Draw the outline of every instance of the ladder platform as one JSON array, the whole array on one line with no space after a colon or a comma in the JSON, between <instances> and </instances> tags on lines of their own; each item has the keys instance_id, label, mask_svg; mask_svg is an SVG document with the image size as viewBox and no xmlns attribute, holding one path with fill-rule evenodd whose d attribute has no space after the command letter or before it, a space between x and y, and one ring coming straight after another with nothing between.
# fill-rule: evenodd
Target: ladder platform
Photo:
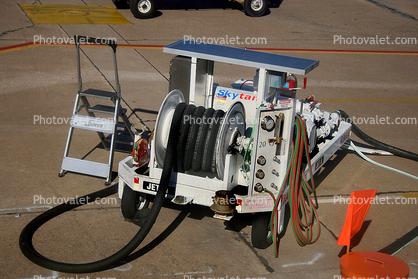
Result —
<instances>
[{"instance_id":1,"label":"ladder platform","mask_svg":"<svg viewBox=\"0 0 418 279\"><path fill-rule=\"evenodd\" d=\"M79 173L100 177L107 178L109 174L109 165L105 163L102 163L91 161L80 159L73 158L69 157L64 157L61 169L67 171Z\"/></svg>"},{"instance_id":2,"label":"ladder platform","mask_svg":"<svg viewBox=\"0 0 418 279\"><path fill-rule=\"evenodd\" d=\"M87 89L87 90L80 92L80 96L89 97L99 98L109 100L115 99L117 97L117 93L113 91L106 91L94 89Z\"/></svg>"},{"instance_id":3,"label":"ladder platform","mask_svg":"<svg viewBox=\"0 0 418 279\"><path fill-rule=\"evenodd\" d=\"M74 128L79 128L93 131L105 133L109 134L113 134L114 132L115 125L115 121L112 119L101 118L88 116L85 115L73 114L70 126Z\"/></svg>"},{"instance_id":4,"label":"ladder platform","mask_svg":"<svg viewBox=\"0 0 418 279\"><path fill-rule=\"evenodd\" d=\"M115 112L115 108L114 106L102 105L99 104L87 109L89 112L98 113L111 114L112 116ZM127 110L128 109L122 108L121 108L119 112L121 114L125 114Z\"/></svg>"}]
</instances>

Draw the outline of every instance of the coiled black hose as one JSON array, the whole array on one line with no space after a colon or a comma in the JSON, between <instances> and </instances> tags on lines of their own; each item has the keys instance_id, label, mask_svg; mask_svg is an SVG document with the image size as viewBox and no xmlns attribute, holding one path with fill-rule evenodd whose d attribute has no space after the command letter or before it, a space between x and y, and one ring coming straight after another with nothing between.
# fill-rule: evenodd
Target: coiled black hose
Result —
<instances>
[{"instance_id":1,"label":"coiled black hose","mask_svg":"<svg viewBox=\"0 0 418 279\"><path fill-rule=\"evenodd\" d=\"M19 245L22 252L29 260L45 268L61 272L72 273L85 273L96 272L108 269L125 258L135 250L145 238L153 226L163 204L171 173L176 153L176 149L178 137L177 136L184 109L188 106L184 103L180 103L176 108L172 120L163 170L158 191L155 197L154 202L148 217L145 223L129 243L116 253L104 259L90 263L74 264L60 262L49 259L37 252L33 245L32 240L34 234L38 228L53 218L65 212L82 205L86 200L95 200L98 198L103 198L116 193L117 189L116 185L78 198L55 207L39 215L26 226L21 233L19 240Z\"/></svg>"},{"instance_id":2,"label":"coiled black hose","mask_svg":"<svg viewBox=\"0 0 418 279\"><path fill-rule=\"evenodd\" d=\"M377 148L384 150L393 154L394 155L412 160L417 161L418 161L418 154L405 150L392 146L377 140L369 136L359 129L353 122L350 118L347 113L341 110L337 110L342 118L343 119L347 122L351 123L353 133L361 139L366 142Z\"/></svg>"}]
</instances>

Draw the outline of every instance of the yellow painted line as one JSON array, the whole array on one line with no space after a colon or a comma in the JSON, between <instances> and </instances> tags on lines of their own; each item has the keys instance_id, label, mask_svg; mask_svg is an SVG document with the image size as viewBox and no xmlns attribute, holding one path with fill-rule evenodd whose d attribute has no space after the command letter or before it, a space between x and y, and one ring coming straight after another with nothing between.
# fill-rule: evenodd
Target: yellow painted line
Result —
<instances>
[{"instance_id":1,"label":"yellow painted line","mask_svg":"<svg viewBox=\"0 0 418 279\"><path fill-rule=\"evenodd\" d=\"M122 48L139 49L152 49L156 50L159 49L163 49L164 46L160 46L156 45L155 46L151 45L150 46L138 45L119 45L117 46Z\"/></svg>"},{"instance_id":2,"label":"yellow painted line","mask_svg":"<svg viewBox=\"0 0 418 279\"><path fill-rule=\"evenodd\" d=\"M59 4L20 4L20 6L34 24L132 24L122 16L114 7L107 5L81 5Z\"/></svg>"},{"instance_id":3,"label":"yellow painted line","mask_svg":"<svg viewBox=\"0 0 418 279\"><path fill-rule=\"evenodd\" d=\"M418 198L418 193L403 193L405 194L402 194L400 195L406 198Z\"/></svg>"},{"instance_id":4,"label":"yellow painted line","mask_svg":"<svg viewBox=\"0 0 418 279\"><path fill-rule=\"evenodd\" d=\"M392 99L344 99L326 100L319 100L317 101L323 103L330 102L384 102L403 101L418 101L418 98L394 98Z\"/></svg>"}]
</instances>

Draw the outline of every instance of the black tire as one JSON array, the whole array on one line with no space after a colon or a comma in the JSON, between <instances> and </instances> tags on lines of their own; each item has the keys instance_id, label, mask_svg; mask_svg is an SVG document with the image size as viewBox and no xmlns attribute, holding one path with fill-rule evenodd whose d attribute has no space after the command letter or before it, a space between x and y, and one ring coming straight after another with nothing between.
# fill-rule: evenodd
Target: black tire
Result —
<instances>
[{"instance_id":1,"label":"black tire","mask_svg":"<svg viewBox=\"0 0 418 279\"><path fill-rule=\"evenodd\" d=\"M154 15L157 9L156 6L156 0L131 0L130 3L130 9L133 15L137 18L145 19L150 18Z\"/></svg>"},{"instance_id":2,"label":"black tire","mask_svg":"<svg viewBox=\"0 0 418 279\"><path fill-rule=\"evenodd\" d=\"M258 17L262 16L266 14L268 10L268 6L269 2L268 0L245 0L244 3L244 7L245 13L249 16L254 17Z\"/></svg>"},{"instance_id":3,"label":"black tire","mask_svg":"<svg viewBox=\"0 0 418 279\"><path fill-rule=\"evenodd\" d=\"M128 0L112 0L117 9L125 9L129 7Z\"/></svg>"},{"instance_id":4,"label":"black tire","mask_svg":"<svg viewBox=\"0 0 418 279\"><path fill-rule=\"evenodd\" d=\"M127 185L125 185L122 197L121 204L121 211L124 218L130 220L134 220L135 216L138 211L148 207L150 202L146 199L146 195L143 194L133 190Z\"/></svg>"},{"instance_id":5,"label":"black tire","mask_svg":"<svg viewBox=\"0 0 418 279\"><path fill-rule=\"evenodd\" d=\"M253 220L252 227L251 238L252 244L255 248L264 249L268 248L273 242L271 233L270 224L270 220L271 214L272 213L268 212L267 213L263 212L264 213L256 213Z\"/></svg>"}]
</instances>

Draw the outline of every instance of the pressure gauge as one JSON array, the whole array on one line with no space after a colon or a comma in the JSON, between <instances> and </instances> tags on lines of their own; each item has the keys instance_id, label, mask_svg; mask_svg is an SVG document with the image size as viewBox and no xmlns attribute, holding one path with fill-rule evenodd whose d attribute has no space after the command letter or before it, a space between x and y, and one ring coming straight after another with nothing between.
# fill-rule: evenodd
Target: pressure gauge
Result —
<instances>
[{"instance_id":1,"label":"pressure gauge","mask_svg":"<svg viewBox=\"0 0 418 279\"><path fill-rule=\"evenodd\" d=\"M265 116L262 120L261 124L261 128L269 132L273 131L275 127L275 123L274 119L270 116Z\"/></svg>"}]
</instances>

